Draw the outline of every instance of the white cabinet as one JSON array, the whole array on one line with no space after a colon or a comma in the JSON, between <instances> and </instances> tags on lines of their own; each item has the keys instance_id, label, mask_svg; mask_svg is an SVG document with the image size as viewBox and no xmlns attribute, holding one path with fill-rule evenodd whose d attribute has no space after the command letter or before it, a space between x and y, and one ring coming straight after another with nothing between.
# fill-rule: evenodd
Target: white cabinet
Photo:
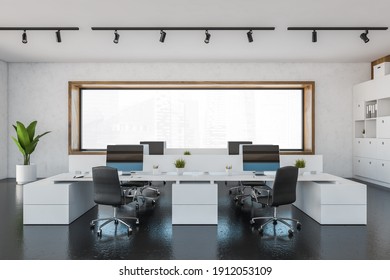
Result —
<instances>
[{"instance_id":1,"label":"white cabinet","mask_svg":"<svg viewBox=\"0 0 390 280\"><path fill-rule=\"evenodd\" d=\"M377 119L377 137L380 138L390 138L390 116L385 116L387 117L381 117Z\"/></svg>"},{"instance_id":2,"label":"white cabinet","mask_svg":"<svg viewBox=\"0 0 390 280\"><path fill-rule=\"evenodd\" d=\"M353 151L353 165L354 175L374 180L383 185L390 186L390 74L377 80L372 80L355 86L353 97L353 114L354 118L353 123L354 132Z\"/></svg>"},{"instance_id":3,"label":"white cabinet","mask_svg":"<svg viewBox=\"0 0 390 280\"><path fill-rule=\"evenodd\" d=\"M218 188L217 184L199 183L187 184L182 183L178 184L172 184L172 224L176 225L179 224L193 224L214 225L218 224Z\"/></svg>"},{"instance_id":4,"label":"white cabinet","mask_svg":"<svg viewBox=\"0 0 390 280\"><path fill-rule=\"evenodd\" d=\"M376 157L378 149L378 144L377 146L378 139L370 138L358 138L354 139L354 155L360 157Z\"/></svg>"},{"instance_id":5,"label":"white cabinet","mask_svg":"<svg viewBox=\"0 0 390 280\"><path fill-rule=\"evenodd\" d=\"M378 159L385 160L387 159L388 161L390 158L390 139L376 139L378 140L377 145L378 149L377 150L377 155Z\"/></svg>"}]
</instances>

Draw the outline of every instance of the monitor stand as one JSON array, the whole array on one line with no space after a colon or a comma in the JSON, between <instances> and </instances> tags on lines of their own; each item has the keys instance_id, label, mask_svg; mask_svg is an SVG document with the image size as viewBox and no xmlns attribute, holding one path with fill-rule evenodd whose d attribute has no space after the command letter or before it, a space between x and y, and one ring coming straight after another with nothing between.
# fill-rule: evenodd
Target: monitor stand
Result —
<instances>
[{"instance_id":1,"label":"monitor stand","mask_svg":"<svg viewBox=\"0 0 390 280\"><path fill-rule=\"evenodd\" d=\"M256 176L265 176L264 171L255 171L254 174Z\"/></svg>"}]
</instances>

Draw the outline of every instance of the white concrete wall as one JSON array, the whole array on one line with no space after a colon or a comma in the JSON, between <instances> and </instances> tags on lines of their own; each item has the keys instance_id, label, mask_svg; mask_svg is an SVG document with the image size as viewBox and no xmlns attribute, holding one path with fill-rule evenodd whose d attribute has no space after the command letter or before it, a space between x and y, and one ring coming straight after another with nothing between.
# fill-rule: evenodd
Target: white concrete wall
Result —
<instances>
[{"instance_id":1,"label":"white concrete wall","mask_svg":"<svg viewBox=\"0 0 390 280\"><path fill-rule=\"evenodd\" d=\"M7 178L7 171L8 145L8 92L7 86L8 80L8 66L6 62L0 61L0 179Z\"/></svg>"},{"instance_id":2,"label":"white concrete wall","mask_svg":"<svg viewBox=\"0 0 390 280\"><path fill-rule=\"evenodd\" d=\"M9 104L9 124L19 120L26 122L38 120L37 132L49 130L54 131L42 139L37 148L36 152L32 157L32 162L38 163L38 176L49 176L62 172L68 172L67 135L68 122L67 105L68 81L109 80L126 81L182 81L186 80L199 81L213 80L220 81L316 81L315 104L316 140L315 145L317 154L322 154L324 162L324 171L340 176L352 176L352 86L370 78L370 63L364 63L115 63L9 63L9 82L8 86ZM8 139L8 177L14 177L15 171L15 164L22 159L13 143Z\"/></svg>"}]
</instances>

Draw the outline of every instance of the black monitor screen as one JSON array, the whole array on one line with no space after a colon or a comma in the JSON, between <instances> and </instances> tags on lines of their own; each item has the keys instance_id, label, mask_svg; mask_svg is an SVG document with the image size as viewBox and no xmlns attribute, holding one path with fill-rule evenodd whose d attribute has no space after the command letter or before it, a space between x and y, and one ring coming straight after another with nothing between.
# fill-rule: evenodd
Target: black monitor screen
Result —
<instances>
[{"instance_id":1,"label":"black monitor screen","mask_svg":"<svg viewBox=\"0 0 390 280\"><path fill-rule=\"evenodd\" d=\"M261 173L265 171L276 171L280 166L279 145L242 145L243 165L243 171L252 171Z\"/></svg>"},{"instance_id":2,"label":"black monitor screen","mask_svg":"<svg viewBox=\"0 0 390 280\"><path fill-rule=\"evenodd\" d=\"M137 171L143 171L143 145L108 145L107 148L106 165L112 167L116 168L120 171L128 172Z\"/></svg>"}]
</instances>

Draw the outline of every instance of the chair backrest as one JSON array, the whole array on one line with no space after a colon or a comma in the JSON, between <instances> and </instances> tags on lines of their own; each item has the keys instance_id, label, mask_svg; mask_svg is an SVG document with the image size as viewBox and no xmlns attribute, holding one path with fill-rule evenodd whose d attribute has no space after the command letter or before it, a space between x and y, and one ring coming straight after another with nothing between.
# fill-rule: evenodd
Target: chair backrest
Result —
<instances>
[{"instance_id":1,"label":"chair backrest","mask_svg":"<svg viewBox=\"0 0 390 280\"><path fill-rule=\"evenodd\" d=\"M239 155L240 145L243 144L252 144L252 141L228 141L228 154L231 155Z\"/></svg>"},{"instance_id":2,"label":"chair backrest","mask_svg":"<svg viewBox=\"0 0 390 280\"><path fill-rule=\"evenodd\" d=\"M277 206L281 205L290 204L296 201L296 189L298 174L298 169L294 166L287 166L279 168L276 172L273 188L272 202L271 206Z\"/></svg>"},{"instance_id":3,"label":"chair backrest","mask_svg":"<svg viewBox=\"0 0 390 280\"><path fill-rule=\"evenodd\" d=\"M164 155L165 147L166 146L165 141L141 141L140 144L145 144L149 145L149 155Z\"/></svg>"},{"instance_id":4,"label":"chair backrest","mask_svg":"<svg viewBox=\"0 0 390 280\"><path fill-rule=\"evenodd\" d=\"M99 204L110 205L114 206L122 204L122 193L118 173L117 169L112 167L104 166L92 167L92 173L94 189L94 199L95 203Z\"/></svg>"},{"instance_id":5,"label":"chair backrest","mask_svg":"<svg viewBox=\"0 0 390 280\"><path fill-rule=\"evenodd\" d=\"M106 165L112 167L116 168L120 171L126 172L137 171L143 171L143 167L144 145L107 145Z\"/></svg>"}]
</instances>

